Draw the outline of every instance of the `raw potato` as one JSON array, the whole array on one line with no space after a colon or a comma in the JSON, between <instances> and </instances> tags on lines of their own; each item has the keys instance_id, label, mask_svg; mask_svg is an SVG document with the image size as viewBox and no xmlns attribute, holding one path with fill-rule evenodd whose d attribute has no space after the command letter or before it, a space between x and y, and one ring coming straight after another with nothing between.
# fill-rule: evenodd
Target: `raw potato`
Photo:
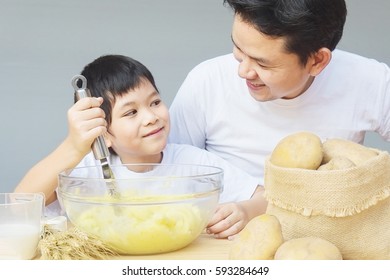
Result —
<instances>
[{"instance_id":1,"label":"raw potato","mask_svg":"<svg viewBox=\"0 0 390 280\"><path fill-rule=\"evenodd\" d=\"M338 170L346 169L356 166L351 160L345 157L340 157L342 156L331 158L329 162L322 165L317 169L321 171Z\"/></svg>"},{"instance_id":2,"label":"raw potato","mask_svg":"<svg viewBox=\"0 0 390 280\"><path fill-rule=\"evenodd\" d=\"M274 259L277 260L342 260L342 256L338 248L332 243L324 239L316 237L305 237L301 238L291 239L282 244L276 251Z\"/></svg>"},{"instance_id":3,"label":"raw potato","mask_svg":"<svg viewBox=\"0 0 390 280\"><path fill-rule=\"evenodd\" d=\"M281 167L296 168L311 169L315 170L319 167L322 161L323 157L323 152L321 139L316 135L312 133L308 132L297 132L299 133L292 134L284 138L277 144L272 153L270 158L270 162L274 164Z\"/></svg>"},{"instance_id":4,"label":"raw potato","mask_svg":"<svg viewBox=\"0 0 390 280\"><path fill-rule=\"evenodd\" d=\"M234 260L272 260L277 249L284 241L279 221L275 216L267 214L263 214L252 219L245 227L235 238L232 242L231 249L229 255L229 259Z\"/></svg>"},{"instance_id":5,"label":"raw potato","mask_svg":"<svg viewBox=\"0 0 390 280\"><path fill-rule=\"evenodd\" d=\"M373 157L377 156L377 152L369 148L357 143L348 140L333 138L335 139L330 139L326 140L323 144L324 155L323 159L323 163L328 163L332 158L339 157L345 157L352 161L356 166L360 165Z\"/></svg>"}]
</instances>

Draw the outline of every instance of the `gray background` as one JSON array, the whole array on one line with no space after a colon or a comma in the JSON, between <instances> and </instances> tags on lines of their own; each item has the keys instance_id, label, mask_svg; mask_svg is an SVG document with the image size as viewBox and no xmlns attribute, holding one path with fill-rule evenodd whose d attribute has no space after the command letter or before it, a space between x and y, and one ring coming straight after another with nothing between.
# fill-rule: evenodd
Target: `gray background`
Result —
<instances>
[{"instance_id":1,"label":"gray background","mask_svg":"<svg viewBox=\"0 0 390 280\"><path fill-rule=\"evenodd\" d=\"M144 63L153 73L160 91L169 106L189 70L203 60L230 52L232 48L230 33L232 18L232 11L222 5L222 0L144 0L140 1L122 0L69 0L65 1L53 0L0 0L0 91L1 95L0 126L1 135L0 140L0 192L12 191L23 176L35 163L52 151L62 140L67 132L66 112L73 102L70 81L72 77L80 72L84 65L103 54L116 53L130 56ZM390 64L390 37L386 31L390 23L390 0L347 0L349 12L343 38L339 48L361 54ZM390 144L381 140L376 134L368 134L365 144L374 147L390 151Z\"/></svg>"}]
</instances>

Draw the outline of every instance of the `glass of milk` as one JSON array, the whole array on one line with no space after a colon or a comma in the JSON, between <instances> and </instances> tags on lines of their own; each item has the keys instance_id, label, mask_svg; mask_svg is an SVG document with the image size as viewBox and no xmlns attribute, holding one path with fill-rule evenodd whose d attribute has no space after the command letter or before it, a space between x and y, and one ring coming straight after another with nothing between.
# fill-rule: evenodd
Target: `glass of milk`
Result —
<instances>
[{"instance_id":1,"label":"glass of milk","mask_svg":"<svg viewBox=\"0 0 390 280\"><path fill-rule=\"evenodd\" d=\"M27 260L35 257L41 233L41 220L43 213L45 199L43 194L39 193L0 193L0 260Z\"/></svg>"}]
</instances>

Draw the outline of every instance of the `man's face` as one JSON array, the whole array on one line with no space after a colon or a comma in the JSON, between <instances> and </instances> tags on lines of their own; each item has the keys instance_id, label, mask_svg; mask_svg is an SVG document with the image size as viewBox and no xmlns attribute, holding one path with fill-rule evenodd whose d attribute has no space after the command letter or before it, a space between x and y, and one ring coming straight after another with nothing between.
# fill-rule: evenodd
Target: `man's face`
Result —
<instances>
[{"instance_id":1,"label":"man's face","mask_svg":"<svg viewBox=\"0 0 390 280\"><path fill-rule=\"evenodd\" d=\"M288 99L295 98L304 92L310 85L314 78L310 73L309 61L304 67L300 62L299 57L295 54L287 53L284 48L285 43L283 38L272 38L261 33L251 25L241 20L240 15L235 15L232 31L232 40L234 45L233 52L234 56L240 62L239 66L238 73L241 78L245 79L250 93L253 98L258 101L267 101L281 98Z\"/></svg>"}]
</instances>

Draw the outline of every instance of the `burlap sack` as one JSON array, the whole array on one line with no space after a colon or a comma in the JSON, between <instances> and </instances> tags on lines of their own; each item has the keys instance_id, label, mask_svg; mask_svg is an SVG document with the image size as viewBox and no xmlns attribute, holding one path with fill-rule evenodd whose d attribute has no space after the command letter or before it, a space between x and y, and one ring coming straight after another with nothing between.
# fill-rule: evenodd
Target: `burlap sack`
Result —
<instances>
[{"instance_id":1,"label":"burlap sack","mask_svg":"<svg viewBox=\"0 0 390 280\"><path fill-rule=\"evenodd\" d=\"M308 236L314 236L324 238L337 246L345 259L390 259L390 155L383 151L377 151L378 155L362 165L344 170L323 171L288 168L282 168L274 165L267 159L265 169L265 196L268 201L267 213L274 215L278 218L282 226L283 235L286 240Z\"/></svg>"}]
</instances>

